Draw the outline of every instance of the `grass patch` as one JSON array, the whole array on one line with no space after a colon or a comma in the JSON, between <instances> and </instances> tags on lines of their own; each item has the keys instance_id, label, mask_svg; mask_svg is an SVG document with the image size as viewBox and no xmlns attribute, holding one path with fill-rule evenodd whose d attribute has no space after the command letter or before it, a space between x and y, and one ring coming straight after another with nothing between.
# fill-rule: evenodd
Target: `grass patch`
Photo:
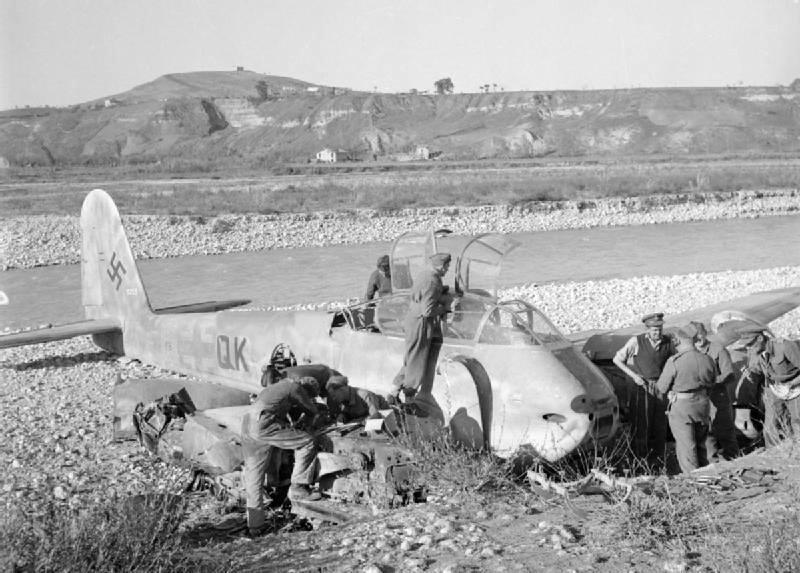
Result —
<instances>
[{"instance_id":1,"label":"grass patch","mask_svg":"<svg viewBox=\"0 0 800 573\"><path fill-rule=\"evenodd\" d=\"M82 200L89 189L100 186L111 193L123 214L165 214L214 216L227 213L289 213L331 210L373 209L390 212L406 208L488 205L524 205L531 202L573 200L589 204L594 200L609 197L634 197L686 193L725 193L741 190L799 188L800 172L796 160L766 160L718 159L714 161L680 162L625 162L598 164L550 165L510 164L501 166L476 163L447 169L445 165L429 165L410 170L395 166L385 171L354 172L344 169L309 171L265 179L262 174L248 174L247 178L234 173L195 180L138 178L132 173L125 179L100 180L101 172L92 179L90 171L72 177L66 172L59 175L64 181L34 182L36 187L27 187L25 177L16 177L12 185L0 190L0 210L7 216L21 215L79 213Z\"/></svg>"},{"instance_id":2,"label":"grass patch","mask_svg":"<svg viewBox=\"0 0 800 573\"><path fill-rule=\"evenodd\" d=\"M681 489L680 495L676 495L671 491L669 482L665 480L649 494L635 492L627 502L617 506L615 529L621 537L631 542L635 547L645 550L658 550L670 545L686 545L717 529L712 517L708 500L697 490L694 495L687 495L685 488Z\"/></svg>"},{"instance_id":3,"label":"grass patch","mask_svg":"<svg viewBox=\"0 0 800 573\"><path fill-rule=\"evenodd\" d=\"M514 477L513 464L487 452L470 450L454 442L446 431L430 436L423 432L403 433L396 439L398 443L414 452L417 484L437 494L453 496L465 495L473 496L477 493L490 491L519 489L519 482Z\"/></svg>"},{"instance_id":4,"label":"grass patch","mask_svg":"<svg viewBox=\"0 0 800 573\"><path fill-rule=\"evenodd\" d=\"M195 556L180 530L187 504L182 497L166 494L146 494L127 498L111 498L102 504L86 510L77 511L51 500L33 510L19 508L13 509L0 519L0 569L10 571L64 572L107 571L228 571L227 559Z\"/></svg>"}]
</instances>

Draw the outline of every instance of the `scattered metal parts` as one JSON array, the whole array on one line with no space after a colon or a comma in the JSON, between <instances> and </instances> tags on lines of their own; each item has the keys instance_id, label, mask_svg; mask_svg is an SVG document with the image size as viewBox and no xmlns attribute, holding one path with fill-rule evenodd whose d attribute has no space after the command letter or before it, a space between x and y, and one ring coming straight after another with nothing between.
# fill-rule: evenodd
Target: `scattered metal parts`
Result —
<instances>
[{"instance_id":1,"label":"scattered metal parts","mask_svg":"<svg viewBox=\"0 0 800 573\"><path fill-rule=\"evenodd\" d=\"M552 492L567 499L573 495L586 495L599 494L604 495L618 503L627 502L634 490L651 485L655 478L648 476L636 478L626 478L613 476L593 468L588 475L578 480L568 482L556 483L549 479L542 473L529 470L527 476L533 488L540 488L546 492Z\"/></svg>"}]
</instances>

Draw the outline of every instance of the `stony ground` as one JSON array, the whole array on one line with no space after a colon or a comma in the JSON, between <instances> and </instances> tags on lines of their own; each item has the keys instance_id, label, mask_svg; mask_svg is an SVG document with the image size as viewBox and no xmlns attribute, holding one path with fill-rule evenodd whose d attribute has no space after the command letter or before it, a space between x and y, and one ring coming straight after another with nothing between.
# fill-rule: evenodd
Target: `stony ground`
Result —
<instances>
[{"instance_id":1,"label":"stony ground","mask_svg":"<svg viewBox=\"0 0 800 573\"><path fill-rule=\"evenodd\" d=\"M239 566L262 570L306 570L347 571L360 569L378 571L448 570L452 571L569 569L606 571L659 569L667 562L685 563L685 556L642 552L634 545L610 546L603 523L620 510L601 499L582 499L584 517L576 518L575 506L543 498L523 489L497 498L433 491L429 503L376 514L373 519L343 528L325 528L312 532L286 533L255 540L240 537L225 541L221 546ZM0 351L0 414L6 435L0 446L0 467L6 468L0 479L0 505L5 511L20 505L34 507L45 498L55 498L75 508L115 494L178 490L189 476L144 454L134 442L111 442L111 386L118 377L141 377L157 375L156 369L113 357L93 347L88 337L74 340ZM756 271L714 273L520 287L506 291L502 295L525 299L541 307L564 331L627 325L645 312L656 308L675 312L761 290L800 284L800 266ZM772 324L778 334L800 336L800 312L795 311Z\"/></svg>"},{"instance_id":2,"label":"stony ground","mask_svg":"<svg viewBox=\"0 0 800 573\"><path fill-rule=\"evenodd\" d=\"M684 544L650 547L637 542L626 526L624 507L597 496L582 496L568 503L523 486L497 495L432 490L429 502L391 511L377 511L371 518L343 527L322 527L310 532L288 532L257 539L222 536L213 550L227 553L235 570L285 571L449 571L520 570L633 571L738 570L718 547L689 548ZM136 443L111 441L111 386L118 378L154 376L159 370L98 351L86 337L73 340L0 351L0 416L5 434L0 446L0 513L19 507L36 508L47 498L77 509L117 494L178 490L189 476L146 455ZM655 207L623 201L571 206L549 213L539 209L522 212L497 208L420 212L404 217L361 214L343 220L321 215L304 217L219 219L202 223L186 219L131 218L125 223L141 255L158 257L278 246L389 239L406 228L443 225L468 234L490 229L507 231L793 213L800 207L797 192L750 194ZM655 310L673 313L762 290L800 285L800 266L758 270L516 287L501 293L504 297L524 299L538 306L565 332L619 327L634 323L640 315ZM66 217L5 220L0 232L0 244L8 245L3 263L7 269L77 261L77 220ZM785 472L769 492L757 492L750 505L777 515L787 504L796 509L797 489L790 477L798 475L794 450L772 464ZM800 338L800 311L794 311L772 324L778 334ZM739 507L721 502L711 508L733 524ZM312 225L312 234L292 231ZM691 491L684 496L693 500L697 492ZM212 507L211 499L199 502Z\"/></svg>"},{"instance_id":3,"label":"stony ground","mask_svg":"<svg viewBox=\"0 0 800 573\"><path fill-rule=\"evenodd\" d=\"M795 214L800 210L800 193L796 189L707 194L685 194L596 200L535 202L519 206L490 206L404 210L390 213L363 210L346 213L321 212L317 213L273 215L228 215L207 219L200 217L136 215L122 217L136 258L158 258L196 254L215 254L268 249L350 244L393 240L403 232L425 228L447 228L458 234L470 235L486 232L521 232L616 225L630 225ZM0 254L0 269L27 268L46 265L76 263L80 261L80 237L79 218L75 215L0 218Z\"/></svg>"}]
</instances>

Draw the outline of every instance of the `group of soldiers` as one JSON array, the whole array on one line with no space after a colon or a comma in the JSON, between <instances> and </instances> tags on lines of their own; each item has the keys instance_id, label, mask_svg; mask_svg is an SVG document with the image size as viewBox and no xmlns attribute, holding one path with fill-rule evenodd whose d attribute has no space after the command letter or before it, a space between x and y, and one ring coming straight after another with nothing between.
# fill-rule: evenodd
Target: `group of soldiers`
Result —
<instances>
[{"instance_id":1,"label":"group of soldiers","mask_svg":"<svg viewBox=\"0 0 800 573\"><path fill-rule=\"evenodd\" d=\"M403 365L394 382L394 389L387 399L368 390L350 386L348 379L339 372L323 364L296 365L283 368L270 364L264 365L262 381L264 387L243 420L242 437L248 528L255 534L265 526L263 490L264 479L278 459L275 450L294 450L294 464L288 496L292 500L316 501L321 497L313 489L317 443L314 429L333 422L347 422L380 417L380 411L390 407L390 402L412 399L419 390L430 391L435 373L435 366L442 340L441 319L450 308L453 300L441 280L449 268L450 254L438 253L430 257L430 267L415 278L410 295L410 306L405 319L406 344ZM370 277L366 295L367 299L392 293L388 256L379 257L377 268ZM325 407L316 401L317 396L325 400Z\"/></svg>"},{"instance_id":2,"label":"group of soldiers","mask_svg":"<svg viewBox=\"0 0 800 573\"><path fill-rule=\"evenodd\" d=\"M693 321L668 336L663 331L664 313L653 313L642 317L646 332L629 339L613 358L613 362L633 383L624 394L624 403L631 425L633 452L655 469L664 468L667 431L667 423L675 441L676 456L681 470L686 473L720 459L731 459L740 454L734 412L736 407L749 411L763 404L763 433L767 446L773 445L790 434L800 435L800 342L772 337L765 327L751 325L739 330L739 345L745 352L745 364L739 379L728 349L709 339L705 324ZM747 385L753 389L749 400L742 398ZM741 426L747 437L753 437L750 427Z\"/></svg>"},{"instance_id":3,"label":"group of soldiers","mask_svg":"<svg viewBox=\"0 0 800 573\"><path fill-rule=\"evenodd\" d=\"M322 496L311 488L316 480L316 460L319 440L315 432L326 425L380 417L380 411L390 407L384 398L368 390L350 386L348 378L324 364L305 364L285 368L268 377L267 384L257 397L250 410L243 418L242 443L244 462L244 483L247 500L247 518L249 530L256 532L264 527L266 514L263 508L263 484L267 474L277 476L281 460L278 450L294 450L294 463L288 495L291 500L317 501ZM274 371L268 364L266 372Z\"/></svg>"},{"instance_id":4,"label":"group of soldiers","mask_svg":"<svg viewBox=\"0 0 800 573\"><path fill-rule=\"evenodd\" d=\"M764 409L763 432L768 446L791 433L800 434L800 342L773 338L767 329L755 325L739 331L740 345L746 349L746 363L735 392L736 369L727 348L709 339L705 324L693 321L669 335L664 333L664 313L653 313L642 317L646 332L630 338L612 359L615 365L632 381L621 399L631 422L633 452L655 470L664 468L668 426L675 441L676 456L681 470L686 473L720 459L731 459L740 454L734 417L734 406L755 406L755 400L736 400L744 381L749 381ZM431 392L442 336L442 319L459 299L442 282L452 260L448 253L436 253L429 258L429 267L413 280L409 307L404 321L405 347L403 366L394 380L392 393L386 398L349 385L346 376L322 364L301 365L278 370L267 365L264 387L242 425L249 528L257 530L264 525L262 490L271 448L295 450L295 459L289 496L293 500L315 500L320 495L312 490L316 452L315 438L311 430L323 416L328 421L349 421L379 416L380 409ZM369 280L365 299L391 294L389 256L382 256ZM321 412L316 396L326 399L327 413Z\"/></svg>"}]
</instances>

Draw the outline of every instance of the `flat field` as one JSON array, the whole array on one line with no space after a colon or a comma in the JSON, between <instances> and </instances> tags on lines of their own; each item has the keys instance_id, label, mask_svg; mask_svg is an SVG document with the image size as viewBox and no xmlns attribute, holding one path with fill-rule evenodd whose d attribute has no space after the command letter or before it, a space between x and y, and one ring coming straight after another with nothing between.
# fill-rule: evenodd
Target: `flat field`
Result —
<instances>
[{"instance_id":1,"label":"flat field","mask_svg":"<svg viewBox=\"0 0 800 573\"><path fill-rule=\"evenodd\" d=\"M800 157L714 157L607 160L468 162L411 164L342 164L329 166L307 165L277 168L268 173L244 172L178 176L168 176L143 170L71 170L57 171L13 169L0 184L0 212L4 217L43 214L77 214L87 191L98 186L111 193L123 214L218 215L228 213L287 213L365 209L396 211L409 208L486 205L518 205L536 201L589 200L608 197L624 197L692 193L727 193L745 190L800 188Z\"/></svg>"}]
</instances>

